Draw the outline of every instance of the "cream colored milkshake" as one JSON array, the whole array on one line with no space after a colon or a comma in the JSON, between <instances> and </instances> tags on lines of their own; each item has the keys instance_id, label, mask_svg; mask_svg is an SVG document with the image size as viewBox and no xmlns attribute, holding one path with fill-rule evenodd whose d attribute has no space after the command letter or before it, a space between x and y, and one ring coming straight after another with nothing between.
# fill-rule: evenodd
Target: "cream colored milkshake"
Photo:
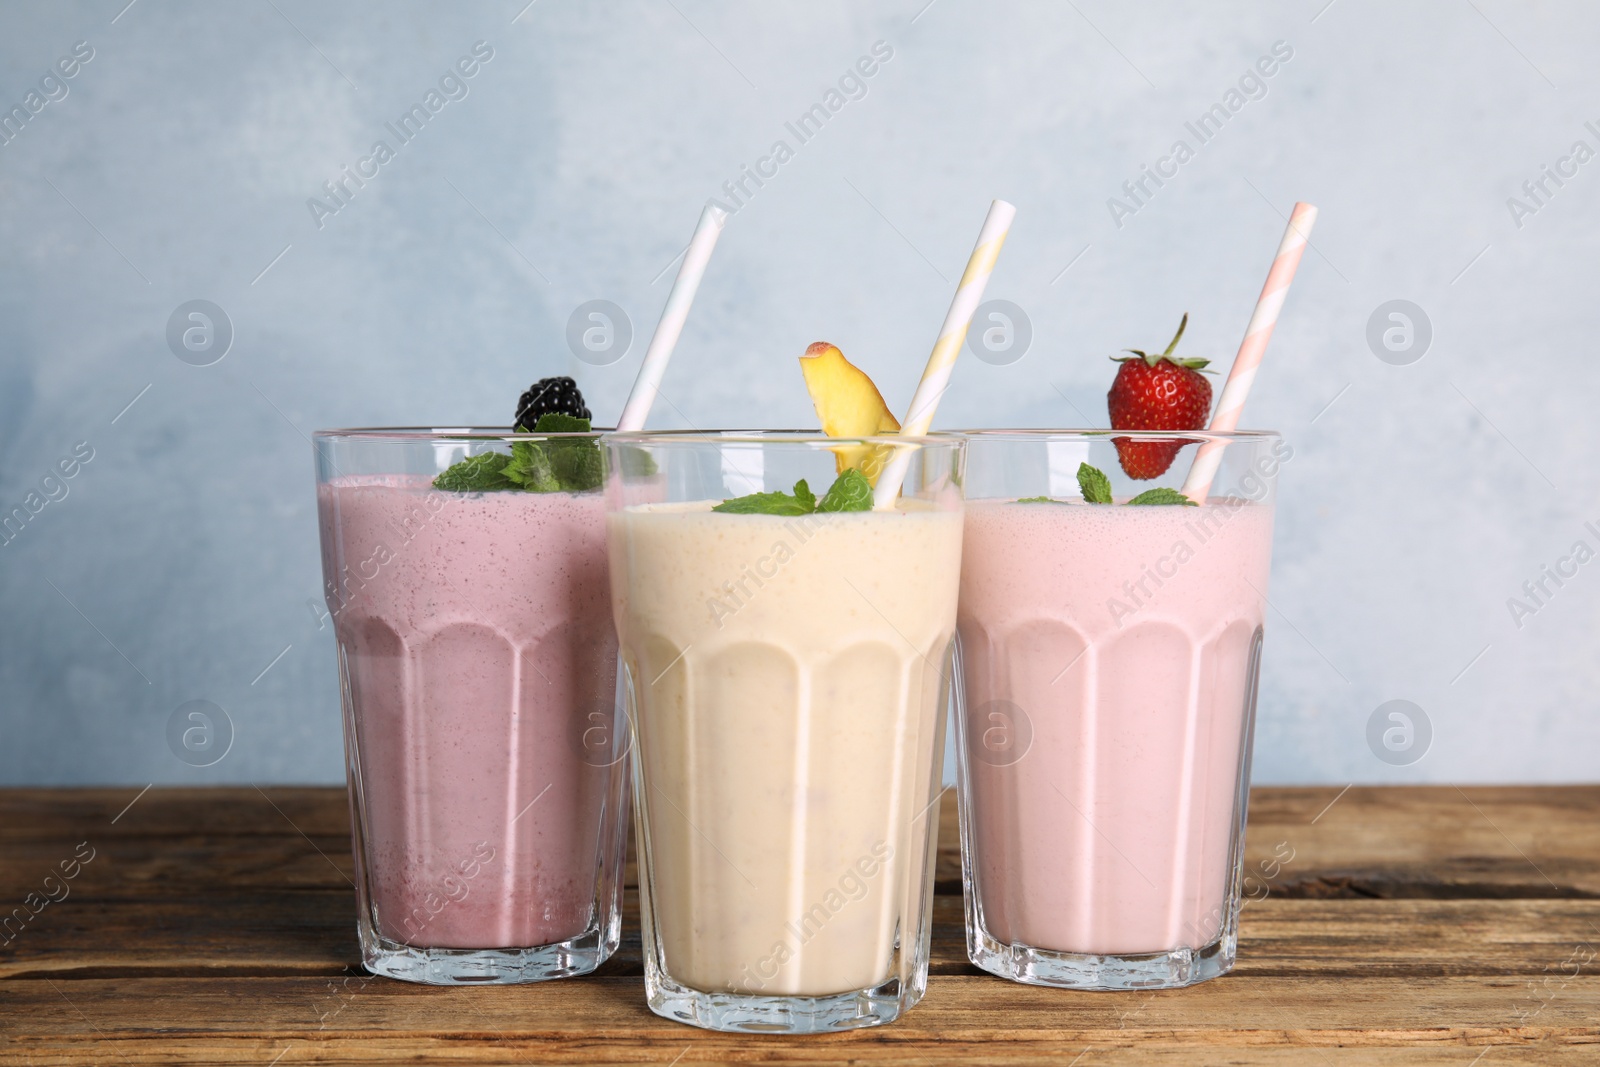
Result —
<instances>
[{"instance_id":1,"label":"cream colored milkshake","mask_svg":"<svg viewBox=\"0 0 1600 1067\"><path fill-rule=\"evenodd\" d=\"M781 516L713 513L708 502L637 506L611 513L608 533L615 618L633 696L641 802L641 904L649 962L670 982L703 992L815 997L854 992L911 976L908 959L926 936L924 898L930 892L947 686L961 555L962 514L913 500L892 511Z\"/></svg>"}]
</instances>

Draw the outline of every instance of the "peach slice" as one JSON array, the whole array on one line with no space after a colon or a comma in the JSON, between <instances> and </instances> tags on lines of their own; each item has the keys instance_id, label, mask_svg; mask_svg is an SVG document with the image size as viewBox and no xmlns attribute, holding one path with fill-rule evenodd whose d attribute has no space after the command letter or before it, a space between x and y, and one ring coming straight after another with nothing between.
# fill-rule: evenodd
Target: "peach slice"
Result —
<instances>
[{"instance_id":1,"label":"peach slice","mask_svg":"<svg viewBox=\"0 0 1600 1067\"><path fill-rule=\"evenodd\" d=\"M836 437L858 437L897 433L901 427L869 376L847 360L836 346L823 342L811 344L799 361L813 404L825 434ZM852 468L861 470L874 484L884 462L881 450L869 446L842 446L835 449L837 474Z\"/></svg>"}]
</instances>

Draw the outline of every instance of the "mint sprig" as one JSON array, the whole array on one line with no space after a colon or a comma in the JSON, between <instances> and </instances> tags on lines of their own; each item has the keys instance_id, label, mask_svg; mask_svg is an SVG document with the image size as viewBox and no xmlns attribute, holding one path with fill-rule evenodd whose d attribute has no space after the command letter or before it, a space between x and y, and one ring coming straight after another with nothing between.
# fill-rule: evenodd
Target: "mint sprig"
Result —
<instances>
[{"instance_id":1,"label":"mint sprig","mask_svg":"<svg viewBox=\"0 0 1600 1067\"><path fill-rule=\"evenodd\" d=\"M1192 500L1180 491L1172 488L1159 487L1146 490L1126 502L1130 505L1169 505L1198 506L1197 502Z\"/></svg>"},{"instance_id":2,"label":"mint sprig","mask_svg":"<svg viewBox=\"0 0 1600 1067\"><path fill-rule=\"evenodd\" d=\"M793 494L787 494L780 491L760 492L726 500L714 507L713 511L731 514L763 514L785 516L797 516L809 514L815 510L816 500L806 481L802 479L795 484Z\"/></svg>"},{"instance_id":3,"label":"mint sprig","mask_svg":"<svg viewBox=\"0 0 1600 1067\"><path fill-rule=\"evenodd\" d=\"M804 478L796 483L792 495L777 491L756 493L728 499L714 507L712 511L730 514L764 514L784 516L800 516L821 512L867 511L873 506L871 484L859 470L851 469L840 475L819 502Z\"/></svg>"},{"instance_id":4,"label":"mint sprig","mask_svg":"<svg viewBox=\"0 0 1600 1067\"><path fill-rule=\"evenodd\" d=\"M554 471L550 459L543 448L534 442L513 441L511 459L502 472L504 476L526 491L549 492L561 490L561 484Z\"/></svg>"},{"instance_id":5,"label":"mint sprig","mask_svg":"<svg viewBox=\"0 0 1600 1067\"><path fill-rule=\"evenodd\" d=\"M860 470L851 468L845 471L838 477L815 508L820 512L870 511L873 501L873 490L870 482Z\"/></svg>"},{"instance_id":6,"label":"mint sprig","mask_svg":"<svg viewBox=\"0 0 1600 1067\"><path fill-rule=\"evenodd\" d=\"M1110 480L1102 471L1086 463L1080 463L1077 473L1077 478L1084 501L1091 504L1114 504ZM1148 489L1127 501L1127 505L1166 505L1199 506L1196 502L1190 499L1179 490L1165 487ZM1041 496L1019 499L1017 503L1063 503L1048 497Z\"/></svg>"},{"instance_id":7,"label":"mint sprig","mask_svg":"<svg viewBox=\"0 0 1600 1067\"><path fill-rule=\"evenodd\" d=\"M514 441L510 455L498 452L483 453L453 465L434 479L434 488L458 492L477 492L519 490L533 492L582 492L598 488L603 480L603 466L598 441L573 438L541 441ZM557 413L548 413L540 416L532 432L549 434L586 433L591 431L590 420Z\"/></svg>"},{"instance_id":8,"label":"mint sprig","mask_svg":"<svg viewBox=\"0 0 1600 1067\"><path fill-rule=\"evenodd\" d=\"M659 473L659 467L649 452L636 446L620 450L619 464L622 475L628 478L648 477Z\"/></svg>"},{"instance_id":9,"label":"mint sprig","mask_svg":"<svg viewBox=\"0 0 1600 1067\"><path fill-rule=\"evenodd\" d=\"M506 490L519 488L519 483L505 475L504 471L513 458L498 452L487 452L458 462L437 476L433 482L434 488L458 492L480 492Z\"/></svg>"},{"instance_id":10,"label":"mint sprig","mask_svg":"<svg viewBox=\"0 0 1600 1067\"><path fill-rule=\"evenodd\" d=\"M591 429L591 421L586 418L572 416L561 413L546 413L540 415L534 427L530 430L518 428L522 432L547 433L588 433Z\"/></svg>"},{"instance_id":11,"label":"mint sprig","mask_svg":"<svg viewBox=\"0 0 1600 1067\"><path fill-rule=\"evenodd\" d=\"M1077 478L1083 498L1086 502L1094 504L1110 504L1114 503L1109 479L1103 472L1085 462L1081 462L1077 472Z\"/></svg>"}]
</instances>

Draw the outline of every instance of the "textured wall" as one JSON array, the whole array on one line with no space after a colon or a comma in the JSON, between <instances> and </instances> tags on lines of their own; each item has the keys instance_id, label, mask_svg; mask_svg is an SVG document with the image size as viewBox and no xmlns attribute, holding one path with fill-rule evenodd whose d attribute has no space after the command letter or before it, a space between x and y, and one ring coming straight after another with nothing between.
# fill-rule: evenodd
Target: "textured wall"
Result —
<instances>
[{"instance_id":1,"label":"textured wall","mask_svg":"<svg viewBox=\"0 0 1600 1067\"><path fill-rule=\"evenodd\" d=\"M700 205L751 166L773 173L730 222L667 381L655 425L796 425L813 421L792 357L824 337L867 366L903 410L989 198L1013 200L1020 215L989 293L1024 308L1033 332L1025 357L1002 365L963 359L941 425L1102 425L1112 351L1162 342L1188 309L1187 353L1230 357L1293 200L1317 202L1323 215L1245 420L1284 431L1297 453L1284 472L1256 766L1259 781L1568 780L1595 776L1600 567L1569 555L1578 540L1600 550L1600 474L1584 459L1595 439L1594 273L1600 117L1592 44L1600 18L1584 5L1351 0L1193 5L897 3L720 5L706 0L363 5L287 0L227 4L100 0L0 6L0 107L18 106L0 160L0 503L43 505L0 551L0 781L24 782L336 781L342 774L331 639L311 608L321 597L308 432L331 425L504 422L517 389L541 374L576 373L602 419L618 411ZM226 758L202 770L175 759L165 733L174 708L193 699L225 707L236 733ZM593 367L568 351L568 316L593 298L623 307L639 336L621 361ZM1374 709L1393 698L1415 702L1432 725L1425 757L1402 767L1378 760L1366 733ZM203 298L222 308L233 333L225 357L171 346L167 324L182 304ZM1369 319L1393 299L1416 304L1410 349L1369 342ZM1514 614L1507 603L1548 564L1576 572ZM893 54L836 100L826 94L878 41ZM406 142L386 128L436 89L439 110ZM374 174L341 205L322 189L348 165ZM786 125L819 102L838 110L804 143ZM1228 120L1203 141L1187 125L1220 102ZM477 41L493 58L446 78ZM1174 176L1128 197L1147 164Z\"/></svg>"}]
</instances>

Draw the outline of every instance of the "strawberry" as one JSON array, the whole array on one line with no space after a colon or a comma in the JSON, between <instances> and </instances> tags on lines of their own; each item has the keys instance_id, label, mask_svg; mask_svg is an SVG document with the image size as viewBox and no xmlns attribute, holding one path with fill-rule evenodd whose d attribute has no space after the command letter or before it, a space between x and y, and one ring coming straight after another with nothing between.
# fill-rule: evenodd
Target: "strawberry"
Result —
<instances>
[{"instance_id":1,"label":"strawberry","mask_svg":"<svg viewBox=\"0 0 1600 1067\"><path fill-rule=\"evenodd\" d=\"M1205 428L1212 399L1212 386L1201 372L1210 360L1176 358L1172 355L1187 325L1186 312L1176 333L1164 352L1156 354L1130 349L1131 357L1111 357L1121 364L1107 397L1111 428L1134 430L1196 430ZM1113 438L1121 465L1127 476L1140 480L1157 478L1168 470L1184 442Z\"/></svg>"}]
</instances>

